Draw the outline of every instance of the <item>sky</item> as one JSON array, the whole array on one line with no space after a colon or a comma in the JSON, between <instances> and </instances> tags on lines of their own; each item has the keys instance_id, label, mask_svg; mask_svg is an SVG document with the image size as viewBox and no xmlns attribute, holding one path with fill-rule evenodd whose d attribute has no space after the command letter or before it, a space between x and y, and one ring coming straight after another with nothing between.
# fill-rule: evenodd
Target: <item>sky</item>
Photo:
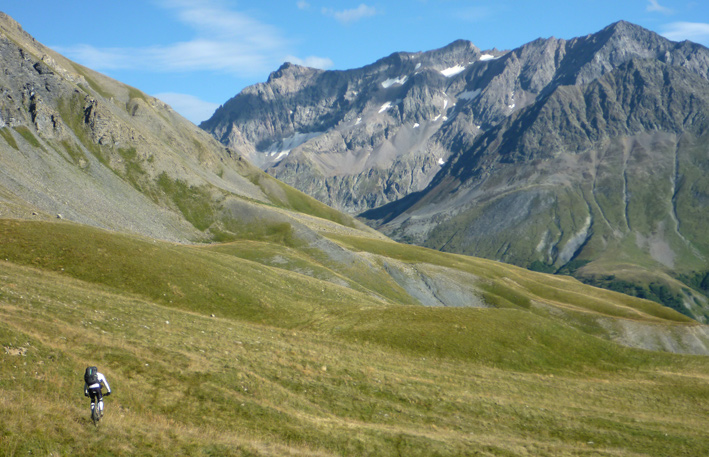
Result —
<instances>
[{"instance_id":1,"label":"sky","mask_svg":"<svg viewBox=\"0 0 709 457\"><path fill-rule=\"evenodd\" d=\"M209 118L217 108L249 85L262 82L285 61L328 70L342 70L363 67L395 52L414 52L438 49L458 39L468 40L481 49L511 50L536 39L553 37L567 39L594 33L619 20L635 23L675 41L690 40L709 47L709 0L343 0L337 1L303 0L125 0L118 1L38 0L2 0L0 10L11 16L37 40L76 62L137 88L168 103L178 112L196 124Z\"/></svg>"}]
</instances>

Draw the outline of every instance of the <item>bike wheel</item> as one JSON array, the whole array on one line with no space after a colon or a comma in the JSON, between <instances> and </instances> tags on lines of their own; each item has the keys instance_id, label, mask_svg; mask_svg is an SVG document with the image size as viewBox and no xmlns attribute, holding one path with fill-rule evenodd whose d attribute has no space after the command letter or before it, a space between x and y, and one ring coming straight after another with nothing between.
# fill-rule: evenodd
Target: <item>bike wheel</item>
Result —
<instances>
[{"instance_id":1,"label":"bike wheel","mask_svg":"<svg viewBox=\"0 0 709 457\"><path fill-rule=\"evenodd\" d=\"M94 425L97 426L101 418L100 412L98 410L98 406L96 406L92 409L91 413L91 417Z\"/></svg>"}]
</instances>

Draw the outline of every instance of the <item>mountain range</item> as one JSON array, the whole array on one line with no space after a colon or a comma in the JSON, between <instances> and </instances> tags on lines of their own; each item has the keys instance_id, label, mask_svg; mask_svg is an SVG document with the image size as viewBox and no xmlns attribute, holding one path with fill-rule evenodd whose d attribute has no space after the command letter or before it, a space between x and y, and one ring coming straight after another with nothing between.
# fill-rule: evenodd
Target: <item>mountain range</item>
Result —
<instances>
[{"instance_id":1,"label":"mountain range","mask_svg":"<svg viewBox=\"0 0 709 457\"><path fill-rule=\"evenodd\" d=\"M332 208L278 180L250 163L257 146L225 146L153 97L67 59L36 41L8 16L0 13L0 349L0 455L158 455L303 456L559 455L572 456L702 455L707 448L709 326L653 301L591 286L568 276L543 273L492 260L396 242L356 218ZM701 249L687 223L682 182L699 192L701 156L701 78L690 71L629 61L623 72L614 70L582 87L562 86L528 107L468 132L471 144L454 156L436 156L428 185L376 210L384 224L446 207L444 189L461 201L461 190L509 189L477 204L510 201L508 212L524 206L523 177L541 203L555 205L562 229L567 217L590 233L600 232L598 217L644 234L634 201L641 185L660 187L659 182L634 174L634 160L659 160L657 145L677 146L675 181L675 218L666 227L681 234L690 251ZM551 132L522 129L517 137L504 133L547 119L582 123L581 117L558 116L557 109L589 105L596 95L609 107L624 77L659 83L658 70L674 85L683 80L692 90L659 91L658 100L693 100L697 116L661 115L697 134L648 133L606 142L608 162L588 152L535 148L534 134L564 149L570 134L563 128ZM82 390L84 367L98 365L113 387L98 429L89 418L89 403ZM594 201L605 208L603 191L627 181L628 210L589 215ZM453 82L464 65L453 59L419 77ZM620 103L609 120L588 108L589 125L613 124L627 112ZM588 189L570 178L595 171L598 185ZM409 78L391 77L379 90L405 88ZM502 62L509 53L481 53L476 62ZM297 139L288 161L319 137ZM463 206L457 216L465 229L476 227ZM534 227L540 217L529 211L530 237L542 236ZM434 139L441 118L424 126ZM639 113L628 115L627 125L650 118ZM459 41L452 47L469 53L470 45ZM608 242L627 233L603 232ZM314 72L287 65L282 72ZM440 231L451 225L421 223ZM554 161L554 174L539 166ZM550 184L565 182L566 194ZM588 237L579 245L599 247ZM532 174L546 184L533 186ZM455 124L451 115L440 128ZM556 251L541 243L545 255ZM492 228L505 234L501 221Z\"/></svg>"},{"instance_id":2,"label":"mountain range","mask_svg":"<svg viewBox=\"0 0 709 457\"><path fill-rule=\"evenodd\" d=\"M396 53L363 68L344 71L324 71L285 64L264 83L251 86L227 102L200 126L224 144L239 149L266 172L334 207L356 216L396 240L451 252L481 256L541 271L570 274L589 283L658 301L704 321L709 313L709 245L706 241L708 190L707 116L709 105L709 49L690 42L677 43L623 20L591 35L567 40L553 38L536 40L511 51L480 50L468 41L457 41L434 52Z\"/></svg>"},{"instance_id":3,"label":"mountain range","mask_svg":"<svg viewBox=\"0 0 709 457\"><path fill-rule=\"evenodd\" d=\"M7 15L0 16L0 48L4 70L0 78L3 94L0 105L0 219L49 224L45 230L27 224L28 234L67 230L50 227L55 223L75 225L189 246L219 243L256 243L247 257L274 268L303 275L323 285L323 291L334 286L361 295L364 302L449 307L529 307L533 301L543 308L558 306L556 287L570 294L561 301L573 309L610 308L599 315L605 337L634 346L684 352L706 352L705 327L673 327L651 332L649 338L623 323L627 305L640 311L641 320L689 321L685 316L616 294L605 295L590 287L583 289L585 298L573 304L578 283L555 280L471 257L462 263L455 256L438 258L416 248L393 255L386 254L389 238L349 215L340 212L291 187L250 164L247 152L220 144L206 132L181 117L166 104L138 90L74 63L37 42ZM15 224L6 226L0 254L31 265L49 263L61 271L81 268L82 261L73 257L77 248L59 248L70 236L10 244ZM429 188L435 190L459 176L479 176L460 165L475 163L461 157L442 168L454 174L437 173ZM588 214L576 215L572 205L558 210L588 225ZM549 281L556 286L541 294L533 284ZM128 267L118 275L132 284L136 280ZM414 192L393 206L422 198ZM108 263L99 279L116 274ZM55 253L29 255L40 246ZM164 285L174 299L185 294ZM502 129L503 123L482 136L486 139ZM542 202L557 198L551 190ZM432 235L448 226L441 222ZM471 49L458 42L453 48ZM446 208L443 204L435 203L428 207ZM509 275L516 278L513 283L506 282ZM603 315L615 316L608 323ZM701 320L701 312L690 317Z\"/></svg>"}]
</instances>

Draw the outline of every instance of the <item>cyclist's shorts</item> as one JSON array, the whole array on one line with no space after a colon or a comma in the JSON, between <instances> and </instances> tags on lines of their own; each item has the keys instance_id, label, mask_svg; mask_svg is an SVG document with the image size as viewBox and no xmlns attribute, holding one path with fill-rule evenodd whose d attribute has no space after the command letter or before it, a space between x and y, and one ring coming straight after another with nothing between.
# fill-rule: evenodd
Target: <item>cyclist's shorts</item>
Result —
<instances>
[{"instance_id":1,"label":"cyclist's shorts","mask_svg":"<svg viewBox=\"0 0 709 457\"><path fill-rule=\"evenodd\" d=\"M99 388L92 388L88 389L88 392L90 396L92 403L98 400L98 401L102 401L102 391L101 387L97 387Z\"/></svg>"}]
</instances>

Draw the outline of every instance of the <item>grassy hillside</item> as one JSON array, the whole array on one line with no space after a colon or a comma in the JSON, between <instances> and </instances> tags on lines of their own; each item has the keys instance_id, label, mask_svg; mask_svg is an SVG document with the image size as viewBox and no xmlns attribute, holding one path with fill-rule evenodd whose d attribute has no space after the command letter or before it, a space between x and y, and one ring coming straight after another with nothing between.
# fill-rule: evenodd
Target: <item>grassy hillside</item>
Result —
<instances>
[{"instance_id":1,"label":"grassy hillside","mask_svg":"<svg viewBox=\"0 0 709 457\"><path fill-rule=\"evenodd\" d=\"M34 223L0 220L0 455L205 455L265 456L302 455L396 455L579 456L702 455L709 447L704 427L709 416L709 365L706 358L626 348L592 335L592 317L619 315L630 321L665 327L696 327L677 313L662 314L650 303L613 301L613 292L594 290L574 281L532 273L501 264L361 238L339 236L336 240L352 254L375 263L383 259L466 270L479 276L489 308L426 308L417 305L395 282L382 276L372 287L347 275L310 246L285 246L265 239L210 246L183 246L96 230L67 223ZM81 393L83 368L94 363L107 375L115 394L106 400L107 414L97 431L88 419L88 401Z\"/></svg>"},{"instance_id":2,"label":"grassy hillside","mask_svg":"<svg viewBox=\"0 0 709 457\"><path fill-rule=\"evenodd\" d=\"M7 93L0 101L0 112L14 114L0 122L0 191L0 216L49 220L58 218L96 227L178 242L222 241L253 237L253 228L278 222L290 224L306 215L349 227L369 230L361 223L276 180L244 160L240 151L224 147L207 133L180 116L165 103L134 88L71 61L45 47L23 31L12 19L0 12L0 59L4 69L0 83ZM31 96L25 93L27 87L33 87Z\"/></svg>"}]
</instances>

